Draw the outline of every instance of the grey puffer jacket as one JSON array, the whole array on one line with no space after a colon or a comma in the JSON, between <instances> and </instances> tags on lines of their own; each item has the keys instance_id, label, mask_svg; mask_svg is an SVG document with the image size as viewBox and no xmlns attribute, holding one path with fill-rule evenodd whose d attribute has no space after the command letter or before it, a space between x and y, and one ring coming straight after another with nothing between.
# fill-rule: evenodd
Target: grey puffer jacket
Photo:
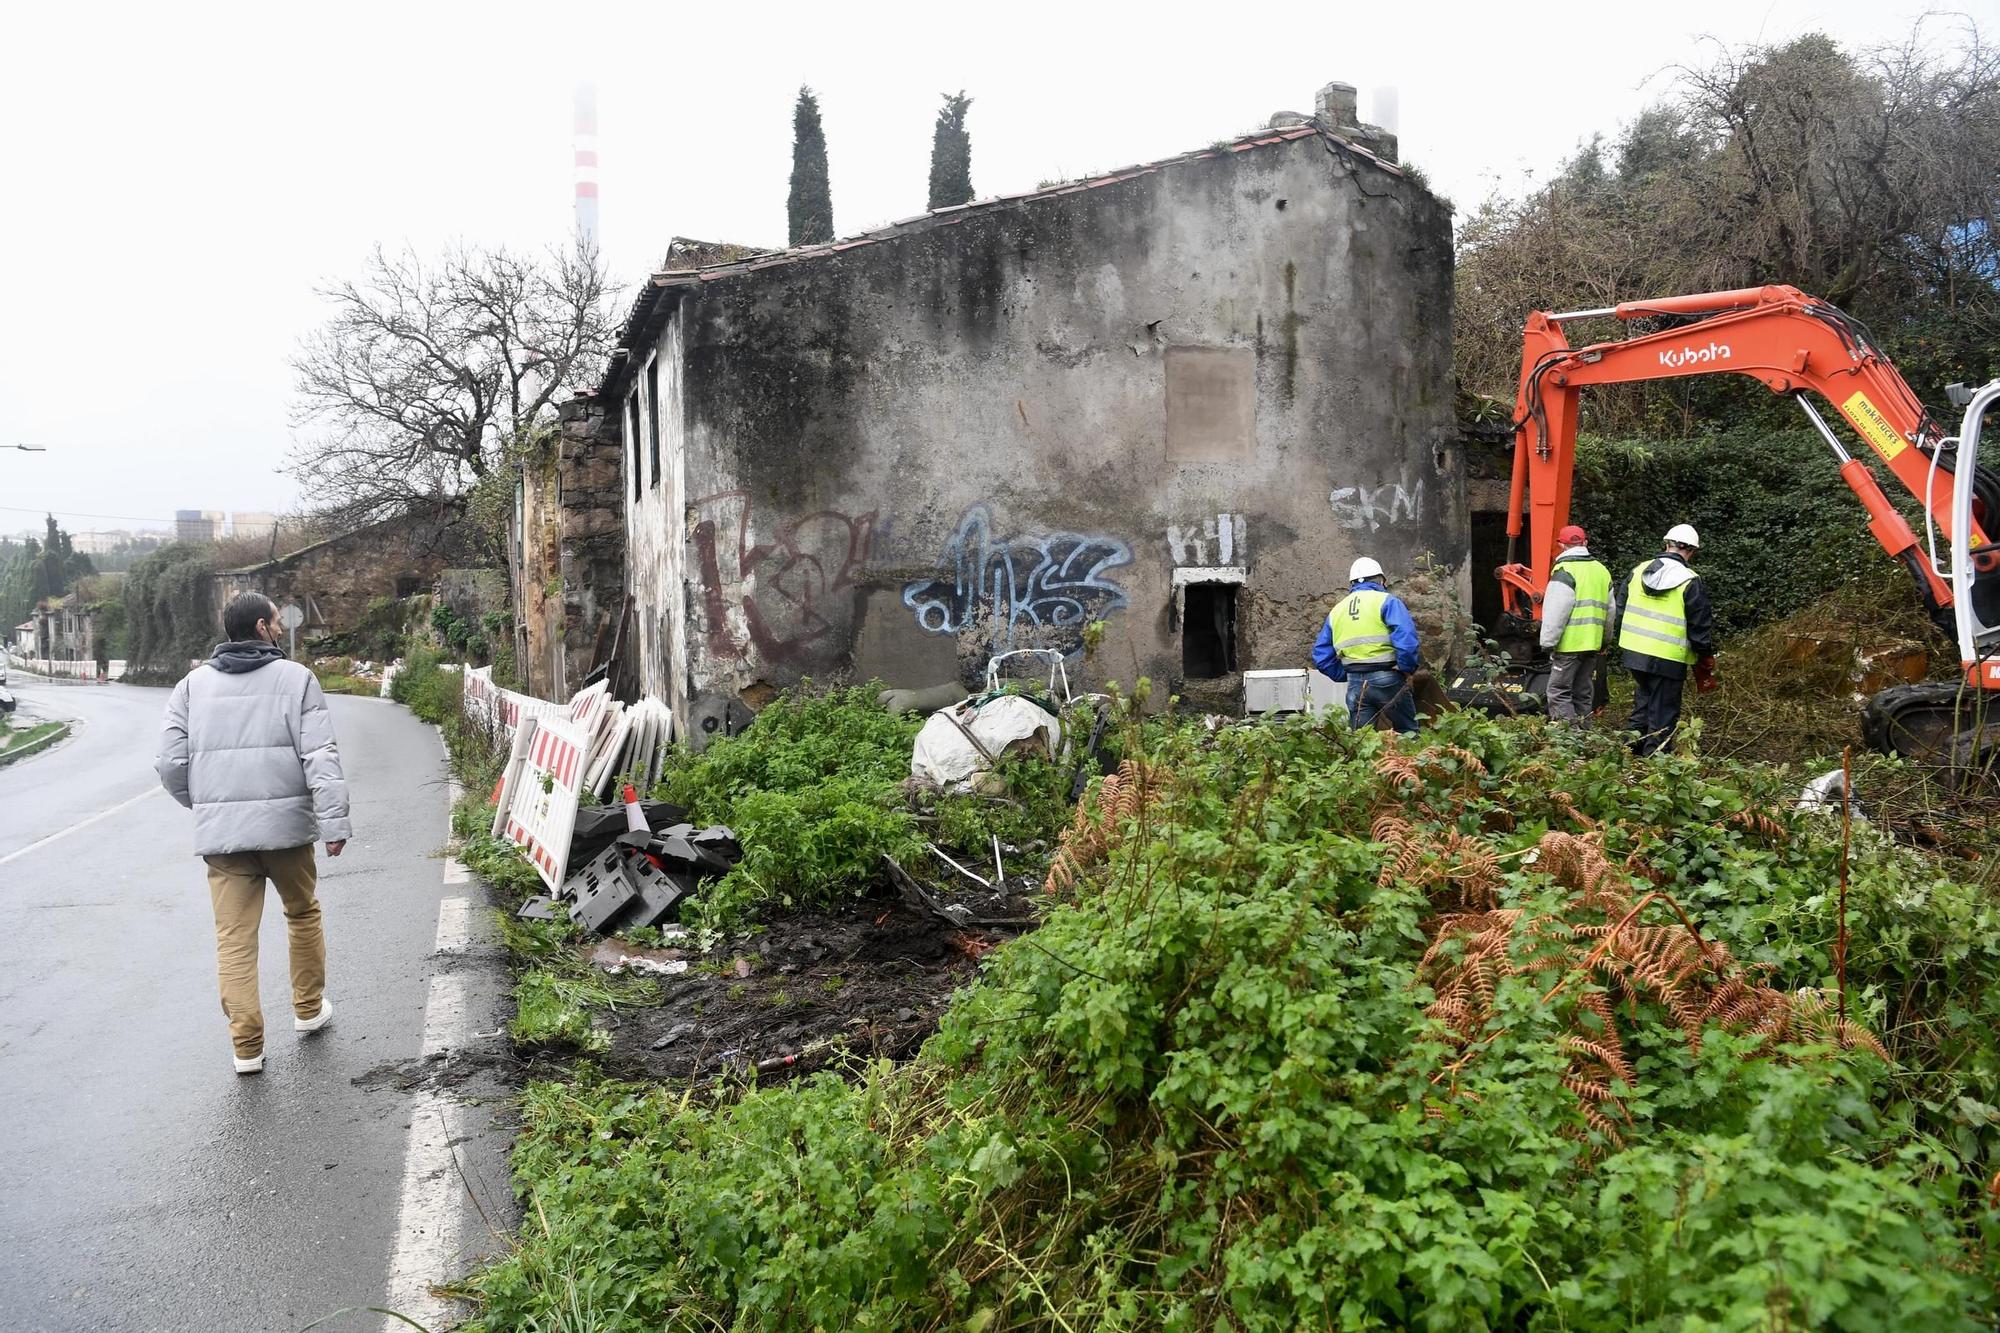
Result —
<instances>
[{"instance_id":1,"label":"grey puffer jacket","mask_svg":"<svg viewBox=\"0 0 2000 1333\"><path fill-rule=\"evenodd\" d=\"M275 645L250 641L219 644L212 658L180 681L170 698L156 767L164 789L195 813L195 851L199 855L294 848L317 841L340 842L351 837L348 797L324 694L310 669L286 659Z\"/></svg>"}]
</instances>

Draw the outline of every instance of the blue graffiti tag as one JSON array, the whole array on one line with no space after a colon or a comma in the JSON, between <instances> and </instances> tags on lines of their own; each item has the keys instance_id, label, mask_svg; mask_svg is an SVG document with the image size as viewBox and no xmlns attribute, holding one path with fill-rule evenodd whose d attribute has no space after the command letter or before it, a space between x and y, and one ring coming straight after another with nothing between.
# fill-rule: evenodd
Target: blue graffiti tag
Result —
<instances>
[{"instance_id":1,"label":"blue graffiti tag","mask_svg":"<svg viewBox=\"0 0 2000 1333\"><path fill-rule=\"evenodd\" d=\"M1133 562L1130 547L1118 538L1061 533L996 541L988 506L981 504L968 510L940 556L941 576L907 583L902 598L924 630L951 635L990 617L992 647L997 651L1013 646L1021 630L1038 644L1050 636L1073 644L1086 623L1129 605L1124 588L1104 578L1105 572ZM1033 635L1035 629L1058 631L1054 636Z\"/></svg>"}]
</instances>

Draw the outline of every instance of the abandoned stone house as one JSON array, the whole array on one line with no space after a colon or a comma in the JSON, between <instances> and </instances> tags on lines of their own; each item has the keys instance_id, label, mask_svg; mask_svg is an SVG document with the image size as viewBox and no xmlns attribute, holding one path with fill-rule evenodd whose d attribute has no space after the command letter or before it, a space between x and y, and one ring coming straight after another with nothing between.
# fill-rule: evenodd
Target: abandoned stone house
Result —
<instances>
[{"instance_id":1,"label":"abandoned stone house","mask_svg":"<svg viewBox=\"0 0 2000 1333\"><path fill-rule=\"evenodd\" d=\"M240 591L260 591L280 605L298 605L304 618L297 632L301 641L348 633L365 622L370 605L380 599L400 599L431 588L445 568L467 559L451 510L420 508L330 536L280 556L253 565L216 571L209 579L209 600L218 626L223 605Z\"/></svg>"},{"instance_id":2,"label":"abandoned stone house","mask_svg":"<svg viewBox=\"0 0 2000 1333\"><path fill-rule=\"evenodd\" d=\"M529 620L530 675L571 687L615 639L629 662L628 687L669 699L681 733L695 743L739 729L773 690L802 679L879 679L900 687L976 681L990 656L1012 648L1055 646L1090 683L1147 676L1167 690L1228 706L1246 669L1300 665L1353 557L1368 552L1399 574L1427 554L1462 572L1468 540L1451 396L1452 244L1449 207L1396 165L1393 136L1357 123L1351 87L1324 88L1315 116L1280 113L1266 129L1197 152L1066 184L950 208L834 243L656 272L640 291L602 387L570 407L551 514L562 595ZM1084 627L1098 620L1106 630L1085 661Z\"/></svg>"}]
</instances>

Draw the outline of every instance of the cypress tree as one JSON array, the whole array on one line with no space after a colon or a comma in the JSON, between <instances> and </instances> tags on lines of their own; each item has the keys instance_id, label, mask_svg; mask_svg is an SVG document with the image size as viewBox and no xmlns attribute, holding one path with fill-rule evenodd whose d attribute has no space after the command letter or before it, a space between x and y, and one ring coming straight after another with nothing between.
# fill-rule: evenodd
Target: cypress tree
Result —
<instances>
[{"instance_id":1,"label":"cypress tree","mask_svg":"<svg viewBox=\"0 0 2000 1333\"><path fill-rule=\"evenodd\" d=\"M929 180L928 208L933 210L968 202L974 197L970 173L970 139L965 126L966 116L972 101L962 90L956 94L945 94L935 124Z\"/></svg>"},{"instance_id":2,"label":"cypress tree","mask_svg":"<svg viewBox=\"0 0 2000 1333\"><path fill-rule=\"evenodd\" d=\"M831 198L825 138L817 99L810 88L802 86L795 106L793 160L788 207L788 243L793 246L823 243L834 239Z\"/></svg>"}]
</instances>

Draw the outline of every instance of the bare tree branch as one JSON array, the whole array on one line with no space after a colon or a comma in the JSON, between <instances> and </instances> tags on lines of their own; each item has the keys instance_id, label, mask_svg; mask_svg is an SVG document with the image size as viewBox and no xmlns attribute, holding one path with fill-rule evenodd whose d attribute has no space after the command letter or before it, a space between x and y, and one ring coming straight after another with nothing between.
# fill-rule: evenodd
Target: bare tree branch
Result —
<instances>
[{"instance_id":1,"label":"bare tree branch","mask_svg":"<svg viewBox=\"0 0 2000 1333\"><path fill-rule=\"evenodd\" d=\"M435 259L375 249L359 277L320 290L332 310L325 324L303 340L292 362L295 375L294 425L302 433L289 465L316 503L352 522L376 518L420 502L458 499L516 450L552 426L558 397L596 382L615 341L610 290L594 255L572 249L525 256L500 248L455 246Z\"/></svg>"}]
</instances>

